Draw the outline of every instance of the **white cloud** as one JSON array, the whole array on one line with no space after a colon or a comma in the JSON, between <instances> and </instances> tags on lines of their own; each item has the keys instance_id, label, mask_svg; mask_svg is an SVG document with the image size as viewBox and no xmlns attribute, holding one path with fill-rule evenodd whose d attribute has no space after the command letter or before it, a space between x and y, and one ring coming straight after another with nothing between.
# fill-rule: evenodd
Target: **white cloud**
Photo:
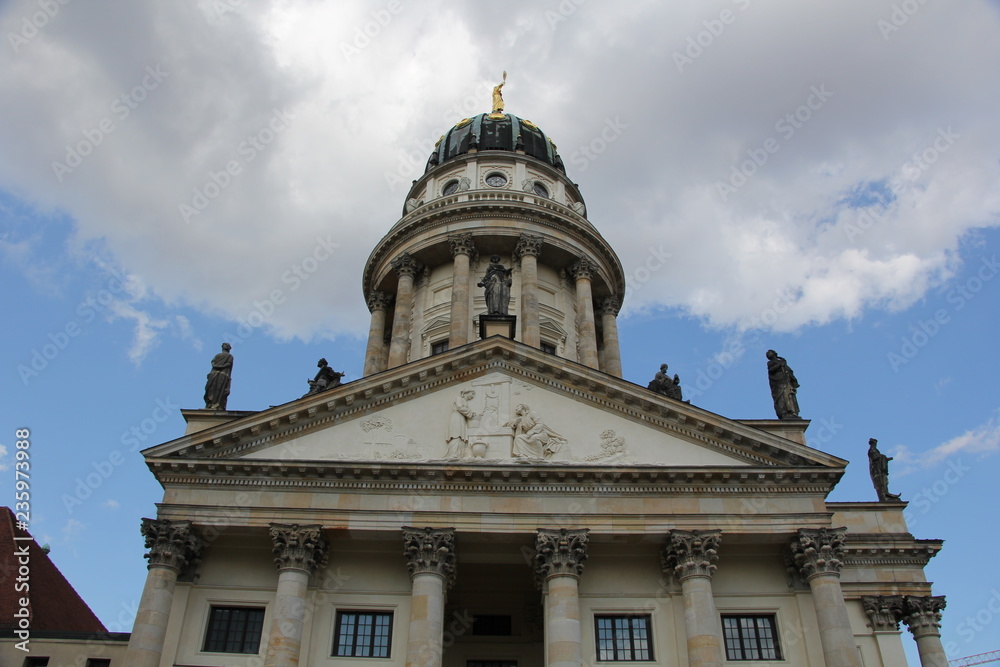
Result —
<instances>
[{"instance_id":1,"label":"white cloud","mask_svg":"<svg viewBox=\"0 0 1000 667\"><path fill-rule=\"evenodd\" d=\"M108 499L101 505L110 509L117 509L120 507L120 503L114 499Z\"/></svg>"},{"instance_id":2,"label":"white cloud","mask_svg":"<svg viewBox=\"0 0 1000 667\"><path fill-rule=\"evenodd\" d=\"M7 454L7 450L5 446L0 445L0 471L5 471L9 469L9 465L4 461L2 459L6 458Z\"/></svg>"},{"instance_id":3,"label":"white cloud","mask_svg":"<svg viewBox=\"0 0 1000 667\"><path fill-rule=\"evenodd\" d=\"M901 476L918 470L932 468L951 458L973 455L980 458L1000 452L1000 419L995 415L989 421L926 451L916 452L904 445L897 447L893 454L898 470L892 471L897 475Z\"/></svg>"}]
</instances>

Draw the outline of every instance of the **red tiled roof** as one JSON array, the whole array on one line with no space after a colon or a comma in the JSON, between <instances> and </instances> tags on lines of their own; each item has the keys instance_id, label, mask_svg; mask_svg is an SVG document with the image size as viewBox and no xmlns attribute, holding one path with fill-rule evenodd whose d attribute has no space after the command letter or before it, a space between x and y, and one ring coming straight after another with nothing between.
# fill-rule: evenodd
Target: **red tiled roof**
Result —
<instances>
[{"instance_id":1,"label":"red tiled roof","mask_svg":"<svg viewBox=\"0 0 1000 667\"><path fill-rule=\"evenodd\" d=\"M29 533L16 527L16 517L9 507L0 507L0 629L17 628L17 620L14 615L20 608L19 600L27 593L15 590L20 565L18 552L27 544L29 563L28 583L30 587L28 593L31 622L30 629L34 631L65 631L107 633L106 628L61 573ZM15 541L14 537L29 539Z\"/></svg>"}]
</instances>

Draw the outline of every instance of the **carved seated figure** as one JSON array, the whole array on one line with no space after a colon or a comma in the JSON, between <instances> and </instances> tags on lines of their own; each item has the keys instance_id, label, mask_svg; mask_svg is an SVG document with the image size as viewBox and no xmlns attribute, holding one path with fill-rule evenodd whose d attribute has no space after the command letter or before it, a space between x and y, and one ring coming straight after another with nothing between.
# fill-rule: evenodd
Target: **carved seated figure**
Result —
<instances>
[{"instance_id":1,"label":"carved seated figure","mask_svg":"<svg viewBox=\"0 0 1000 667\"><path fill-rule=\"evenodd\" d=\"M341 378L344 377L345 373L338 372L329 367L326 359L322 357L317 364L319 370L313 380L307 380L310 388L304 396L315 394L341 385Z\"/></svg>"}]
</instances>

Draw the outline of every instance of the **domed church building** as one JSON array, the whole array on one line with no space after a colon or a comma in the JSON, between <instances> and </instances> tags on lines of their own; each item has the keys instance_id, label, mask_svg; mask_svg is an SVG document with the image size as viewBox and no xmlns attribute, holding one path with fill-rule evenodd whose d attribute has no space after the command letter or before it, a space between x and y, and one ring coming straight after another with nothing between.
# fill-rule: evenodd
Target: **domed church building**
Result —
<instances>
[{"instance_id":1,"label":"domed church building","mask_svg":"<svg viewBox=\"0 0 1000 667\"><path fill-rule=\"evenodd\" d=\"M371 315L363 378L343 385L323 367L307 396L254 413L213 408L185 410L186 434L144 452L148 466L165 491L155 517L143 520L149 571L125 662L129 667L220 666L572 667L636 662L667 667L720 667L725 664L864 667L905 665L902 623L918 644L922 665L946 666L938 626L945 598L933 596L923 569L943 543L911 536L898 497L887 495L879 502L827 502L848 462L805 445L806 418L732 420L623 378L616 319L626 286L621 263L594 223L551 138L533 122L505 112L498 85L492 109L448 128L407 195L401 214L364 263L363 290Z\"/></svg>"}]
</instances>

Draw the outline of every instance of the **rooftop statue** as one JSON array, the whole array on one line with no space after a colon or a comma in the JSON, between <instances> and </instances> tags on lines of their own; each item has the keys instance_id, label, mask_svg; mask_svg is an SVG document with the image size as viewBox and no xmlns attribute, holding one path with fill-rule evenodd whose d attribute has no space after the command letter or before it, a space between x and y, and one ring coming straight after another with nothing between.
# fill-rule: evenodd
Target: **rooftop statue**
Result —
<instances>
[{"instance_id":1,"label":"rooftop statue","mask_svg":"<svg viewBox=\"0 0 1000 667\"><path fill-rule=\"evenodd\" d=\"M205 409L212 410L226 410L228 397L230 392L231 376L234 359L230 352L232 346L228 343L223 343L221 352L214 356L211 363L212 367L207 377L204 399L205 403Z\"/></svg>"},{"instance_id":2,"label":"rooftop statue","mask_svg":"<svg viewBox=\"0 0 1000 667\"><path fill-rule=\"evenodd\" d=\"M502 89L505 84L507 76L506 70L503 73L503 81L498 85L493 88L492 99L492 114L503 114L504 110L504 101L502 95Z\"/></svg>"},{"instance_id":3,"label":"rooftop statue","mask_svg":"<svg viewBox=\"0 0 1000 667\"><path fill-rule=\"evenodd\" d=\"M307 380L309 386L309 390L304 396L315 394L341 385L341 379L346 373L337 372L328 366L328 362L325 358L321 358L317 364L319 370L313 380Z\"/></svg>"},{"instance_id":4,"label":"rooftop statue","mask_svg":"<svg viewBox=\"0 0 1000 667\"><path fill-rule=\"evenodd\" d=\"M900 501L900 494L893 494L888 491L888 462L894 459L886 456L879 451L877 447L877 440L873 438L869 440L869 451L868 451L870 475L878 497L879 502Z\"/></svg>"},{"instance_id":5,"label":"rooftop statue","mask_svg":"<svg viewBox=\"0 0 1000 667\"><path fill-rule=\"evenodd\" d=\"M477 285L484 288L487 310L487 315L508 315L509 306L512 269L505 268L501 263L499 255L492 255L484 277Z\"/></svg>"},{"instance_id":6,"label":"rooftop statue","mask_svg":"<svg viewBox=\"0 0 1000 667\"><path fill-rule=\"evenodd\" d=\"M801 419L796 395L799 384L792 370L788 365L786 360L778 355L773 349L766 352L769 383L777 417L781 420L794 420Z\"/></svg>"},{"instance_id":7,"label":"rooftop statue","mask_svg":"<svg viewBox=\"0 0 1000 667\"><path fill-rule=\"evenodd\" d=\"M660 369L655 375L654 379L648 384L647 388L652 391L679 401L683 401L682 391L680 387L680 382L679 377L676 373L671 379L667 374L668 364L661 364Z\"/></svg>"}]
</instances>

